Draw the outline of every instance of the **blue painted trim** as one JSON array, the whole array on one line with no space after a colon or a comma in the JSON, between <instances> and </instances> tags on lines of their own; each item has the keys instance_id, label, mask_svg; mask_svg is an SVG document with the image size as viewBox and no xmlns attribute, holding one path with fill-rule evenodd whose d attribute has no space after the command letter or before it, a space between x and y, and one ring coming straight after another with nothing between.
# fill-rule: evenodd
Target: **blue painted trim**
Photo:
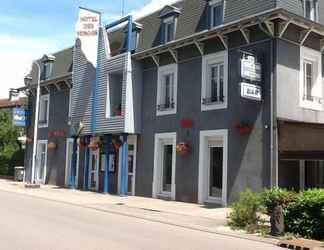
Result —
<instances>
[{"instance_id":1,"label":"blue painted trim","mask_svg":"<svg viewBox=\"0 0 324 250\"><path fill-rule=\"evenodd\" d=\"M93 93L92 112L92 123L91 130L92 136L95 136L96 132L97 112L97 92L99 77L100 62L99 61L99 54L100 36L101 18L101 14L99 17L99 31L98 38L97 55L97 59L96 74L95 85L94 83Z\"/></svg>"},{"instance_id":2,"label":"blue painted trim","mask_svg":"<svg viewBox=\"0 0 324 250\"><path fill-rule=\"evenodd\" d=\"M88 191L88 187L89 171L89 161L90 151L88 147L86 149L85 161L84 170L84 190ZM90 136L87 136L86 139L86 143L87 145L90 141Z\"/></svg>"},{"instance_id":3,"label":"blue painted trim","mask_svg":"<svg viewBox=\"0 0 324 250\"><path fill-rule=\"evenodd\" d=\"M76 188L76 173L77 155L77 137L73 138L73 143L72 160L70 174L70 180L69 185L72 189Z\"/></svg>"},{"instance_id":4,"label":"blue painted trim","mask_svg":"<svg viewBox=\"0 0 324 250\"><path fill-rule=\"evenodd\" d=\"M127 183L128 165L128 143L127 138L128 140L128 136L127 134L123 134L122 137L123 137L122 154L121 165L121 169L120 174L121 172L120 183L120 196L127 196Z\"/></svg>"},{"instance_id":5,"label":"blue painted trim","mask_svg":"<svg viewBox=\"0 0 324 250\"><path fill-rule=\"evenodd\" d=\"M105 135L105 139L106 143L104 148L106 160L105 163L104 180L104 186L103 193L107 194L108 192L109 194L109 159L109 147L111 144L112 139L111 135Z\"/></svg>"},{"instance_id":6,"label":"blue painted trim","mask_svg":"<svg viewBox=\"0 0 324 250\"><path fill-rule=\"evenodd\" d=\"M130 16L127 16L111 23L105 26L106 30L110 29L122 23L127 22L128 22L128 27L127 46L127 52L131 52L132 50L132 31L133 25L132 21L133 19L132 15L128 15Z\"/></svg>"},{"instance_id":7,"label":"blue painted trim","mask_svg":"<svg viewBox=\"0 0 324 250\"><path fill-rule=\"evenodd\" d=\"M96 13L100 15L101 15L101 12L97 11L87 8L79 6L79 9L87 10L88 11Z\"/></svg>"}]
</instances>

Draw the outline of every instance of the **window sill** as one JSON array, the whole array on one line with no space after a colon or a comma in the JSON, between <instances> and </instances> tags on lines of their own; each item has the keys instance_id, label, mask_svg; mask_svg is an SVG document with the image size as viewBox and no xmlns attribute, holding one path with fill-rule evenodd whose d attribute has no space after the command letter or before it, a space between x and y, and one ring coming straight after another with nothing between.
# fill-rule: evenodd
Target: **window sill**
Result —
<instances>
[{"instance_id":1,"label":"window sill","mask_svg":"<svg viewBox=\"0 0 324 250\"><path fill-rule=\"evenodd\" d=\"M39 123L38 128L47 128L48 127L48 123Z\"/></svg>"},{"instance_id":2,"label":"window sill","mask_svg":"<svg viewBox=\"0 0 324 250\"><path fill-rule=\"evenodd\" d=\"M218 109L227 109L227 103L226 101L224 102L219 102L203 103L201 105L201 111L220 110Z\"/></svg>"},{"instance_id":3,"label":"window sill","mask_svg":"<svg viewBox=\"0 0 324 250\"><path fill-rule=\"evenodd\" d=\"M314 101L301 100L300 105L301 108L317 111L322 111L322 104Z\"/></svg>"},{"instance_id":4,"label":"window sill","mask_svg":"<svg viewBox=\"0 0 324 250\"><path fill-rule=\"evenodd\" d=\"M176 110L174 109L167 109L165 110L157 110L157 111L156 115L158 116L169 115L176 114Z\"/></svg>"}]
</instances>

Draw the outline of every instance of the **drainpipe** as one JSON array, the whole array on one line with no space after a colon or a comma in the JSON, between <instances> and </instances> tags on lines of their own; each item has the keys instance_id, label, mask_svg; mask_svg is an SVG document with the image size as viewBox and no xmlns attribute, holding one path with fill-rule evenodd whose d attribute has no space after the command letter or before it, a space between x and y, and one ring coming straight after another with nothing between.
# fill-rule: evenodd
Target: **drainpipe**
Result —
<instances>
[{"instance_id":1,"label":"drainpipe","mask_svg":"<svg viewBox=\"0 0 324 250\"><path fill-rule=\"evenodd\" d=\"M38 129L39 113L39 109L40 91L40 71L41 71L39 63L36 61L35 60L32 64L37 66L37 85L36 104L35 112L34 131L33 152L32 161L32 170L31 183L34 184L35 184L35 174L36 158L37 154L36 153L37 147Z\"/></svg>"}]
</instances>

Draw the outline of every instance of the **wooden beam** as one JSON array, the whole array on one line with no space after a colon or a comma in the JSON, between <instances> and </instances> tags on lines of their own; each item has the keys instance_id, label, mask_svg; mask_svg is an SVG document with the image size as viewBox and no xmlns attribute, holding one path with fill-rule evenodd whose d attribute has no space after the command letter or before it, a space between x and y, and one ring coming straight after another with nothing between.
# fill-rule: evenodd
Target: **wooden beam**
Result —
<instances>
[{"instance_id":1,"label":"wooden beam","mask_svg":"<svg viewBox=\"0 0 324 250\"><path fill-rule=\"evenodd\" d=\"M290 20L283 22L279 23L279 38L281 38L283 36L289 25L292 21L291 18Z\"/></svg>"},{"instance_id":2,"label":"wooden beam","mask_svg":"<svg viewBox=\"0 0 324 250\"><path fill-rule=\"evenodd\" d=\"M50 92L50 90L48 86L44 86L44 87L49 94Z\"/></svg>"},{"instance_id":3,"label":"wooden beam","mask_svg":"<svg viewBox=\"0 0 324 250\"><path fill-rule=\"evenodd\" d=\"M324 38L320 40L320 51L323 52L324 50Z\"/></svg>"},{"instance_id":4,"label":"wooden beam","mask_svg":"<svg viewBox=\"0 0 324 250\"><path fill-rule=\"evenodd\" d=\"M56 83L54 84L58 92L59 91L61 90L61 88L58 83Z\"/></svg>"},{"instance_id":5,"label":"wooden beam","mask_svg":"<svg viewBox=\"0 0 324 250\"><path fill-rule=\"evenodd\" d=\"M200 52L201 56L205 55L204 54L204 45L202 43L197 41L198 40L194 40L194 43L199 52Z\"/></svg>"},{"instance_id":6,"label":"wooden beam","mask_svg":"<svg viewBox=\"0 0 324 250\"><path fill-rule=\"evenodd\" d=\"M240 28L240 30L247 44L251 43L250 42L250 34L249 30L248 30L244 28Z\"/></svg>"},{"instance_id":7,"label":"wooden beam","mask_svg":"<svg viewBox=\"0 0 324 250\"><path fill-rule=\"evenodd\" d=\"M157 67L159 67L159 60L158 56L154 55L151 55L152 60L153 60Z\"/></svg>"},{"instance_id":8,"label":"wooden beam","mask_svg":"<svg viewBox=\"0 0 324 250\"><path fill-rule=\"evenodd\" d=\"M300 45L303 45L312 31L313 31L313 28L308 29L310 30L305 30L300 32L300 38L299 42L300 40Z\"/></svg>"},{"instance_id":9,"label":"wooden beam","mask_svg":"<svg viewBox=\"0 0 324 250\"><path fill-rule=\"evenodd\" d=\"M222 43L226 50L228 50L228 41L227 37L226 37L221 34L219 34L218 37Z\"/></svg>"},{"instance_id":10,"label":"wooden beam","mask_svg":"<svg viewBox=\"0 0 324 250\"><path fill-rule=\"evenodd\" d=\"M272 36L273 38L274 34L274 23L270 21L264 21L264 23L268 31Z\"/></svg>"},{"instance_id":11,"label":"wooden beam","mask_svg":"<svg viewBox=\"0 0 324 250\"><path fill-rule=\"evenodd\" d=\"M178 58L177 51L173 49L171 49L170 47L169 52L172 56L176 63L178 63Z\"/></svg>"}]
</instances>

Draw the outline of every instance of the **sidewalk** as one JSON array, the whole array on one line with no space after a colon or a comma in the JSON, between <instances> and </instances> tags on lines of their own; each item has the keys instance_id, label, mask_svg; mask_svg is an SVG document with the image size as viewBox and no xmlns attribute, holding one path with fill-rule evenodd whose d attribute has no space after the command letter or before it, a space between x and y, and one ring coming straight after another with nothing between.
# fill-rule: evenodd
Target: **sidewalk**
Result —
<instances>
[{"instance_id":1,"label":"sidewalk","mask_svg":"<svg viewBox=\"0 0 324 250\"><path fill-rule=\"evenodd\" d=\"M25 189L24 184L6 180L0 180L0 190L3 191L16 193L68 204L105 212L113 213L166 224L207 232L242 238L272 244L277 244L277 240L242 234L230 230L226 225L226 219L229 209L225 208L211 208L196 204L186 203L148 198L130 196L126 197L122 197L97 193L60 188L55 186L45 185L38 189Z\"/></svg>"}]
</instances>

